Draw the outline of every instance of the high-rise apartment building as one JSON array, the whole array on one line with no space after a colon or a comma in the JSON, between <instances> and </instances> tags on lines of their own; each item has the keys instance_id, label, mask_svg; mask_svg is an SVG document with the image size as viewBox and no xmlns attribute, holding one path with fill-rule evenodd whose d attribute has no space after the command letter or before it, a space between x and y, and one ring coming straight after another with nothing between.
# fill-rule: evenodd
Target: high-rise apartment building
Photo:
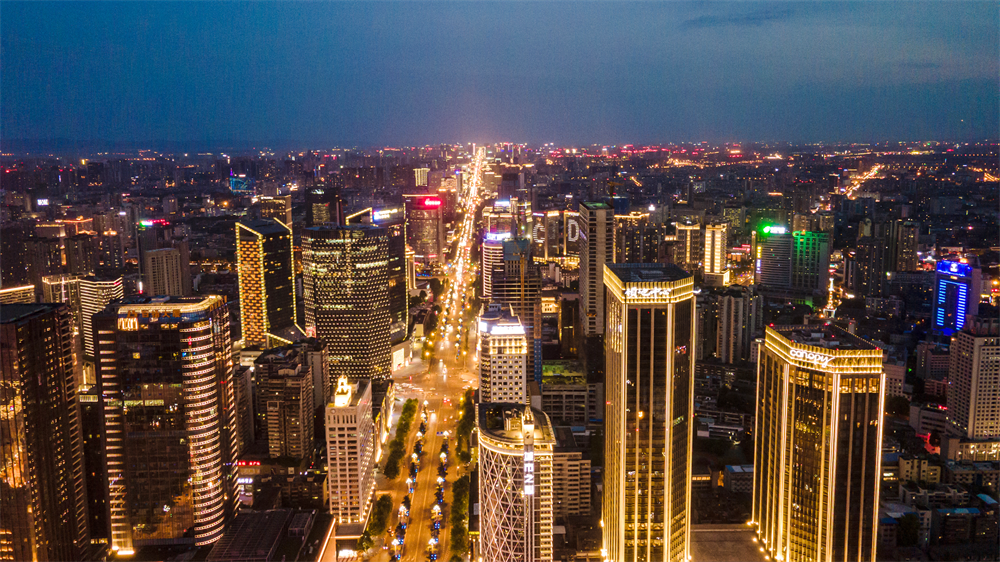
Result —
<instances>
[{"instance_id":1,"label":"high-rise apartment building","mask_svg":"<svg viewBox=\"0 0 1000 562\"><path fill-rule=\"evenodd\" d=\"M860 236L857 242L857 249L854 260L856 273L852 289L858 294L865 297L881 297L885 286L886 274L888 270L886 266L886 241L884 237L878 236Z\"/></svg>"},{"instance_id":2,"label":"high-rise apartment building","mask_svg":"<svg viewBox=\"0 0 1000 562\"><path fill-rule=\"evenodd\" d=\"M313 454L314 415L314 392L312 371L306 356L293 346L267 350L254 360L257 390L257 409L268 447L269 457L276 458L311 459Z\"/></svg>"},{"instance_id":3,"label":"high-rise apartment building","mask_svg":"<svg viewBox=\"0 0 1000 562\"><path fill-rule=\"evenodd\" d=\"M781 290L790 289L792 284L792 262L794 250L793 238L783 226L766 226L759 231L754 232L755 283L768 289Z\"/></svg>"},{"instance_id":4,"label":"high-rise apartment building","mask_svg":"<svg viewBox=\"0 0 1000 562\"><path fill-rule=\"evenodd\" d=\"M723 363L731 364L750 359L750 347L755 334L763 330L763 305L762 300L753 287L731 286L720 296L718 304L718 324L716 330L716 354Z\"/></svg>"},{"instance_id":5,"label":"high-rise apartment building","mask_svg":"<svg viewBox=\"0 0 1000 562\"><path fill-rule=\"evenodd\" d=\"M969 316L977 315L981 290L981 271L977 258L972 256L939 261L936 266L936 274L932 307L932 330L940 335L949 336L963 329Z\"/></svg>"},{"instance_id":6,"label":"high-rise apartment building","mask_svg":"<svg viewBox=\"0 0 1000 562\"><path fill-rule=\"evenodd\" d=\"M288 225L272 218L236 222L236 250L239 281L241 324L244 346L270 347L277 342L287 343L295 340L299 334L295 290L295 279L292 230Z\"/></svg>"},{"instance_id":7,"label":"high-rise apartment building","mask_svg":"<svg viewBox=\"0 0 1000 562\"><path fill-rule=\"evenodd\" d=\"M92 233L81 233L63 239L64 246L65 268L67 273L74 275L86 276L94 273L96 269L98 253L97 242Z\"/></svg>"},{"instance_id":8,"label":"high-rise apartment building","mask_svg":"<svg viewBox=\"0 0 1000 562\"><path fill-rule=\"evenodd\" d=\"M479 386L482 402L497 402L526 403L528 378L527 363L527 342L525 330L518 318L510 313L510 308L493 305L480 314L478 326L479 336Z\"/></svg>"},{"instance_id":9,"label":"high-rise apartment building","mask_svg":"<svg viewBox=\"0 0 1000 562\"><path fill-rule=\"evenodd\" d=\"M675 225L676 231L676 241L673 246L674 250L674 263L683 269L692 272L699 269L704 248L702 242L702 225L697 223L686 223L679 222Z\"/></svg>"},{"instance_id":10,"label":"high-rise apartment building","mask_svg":"<svg viewBox=\"0 0 1000 562\"><path fill-rule=\"evenodd\" d=\"M904 271L908 272L917 271L919 262L917 252L919 233L919 224L905 219L897 219L886 225L888 226L887 271Z\"/></svg>"},{"instance_id":11,"label":"high-rise apartment building","mask_svg":"<svg viewBox=\"0 0 1000 562\"><path fill-rule=\"evenodd\" d=\"M762 547L770 558L792 562L819 561L875 561L884 403L884 379L881 349L839 328L823 325L768 327L758 362L757 404L752 524Z\"/></svg>"},{"instance_id":12,"label":"high-rise apartment building","mask_svg":"<svg viewBox=\"0 0 1000 562\"><path fill-rule=\"evenodd\" d=\"M695 312L693 276L673 264L612 264L605 267L604 283L607 290L605 442L604 497L602 509L604 558L618 562L646 560L681 562L688 560L691 501L690 496L694 366L695 356Z\"/></svg>"},{"instance_id":13,"label":"high-rise apartment building","mask_svg":"<svg viewBox=\"0 0 1000 562\"><path fill-rule=\"evenodd\" d=\"M52 561L85 559L90 540L77 382L78 364L70 309L62 304L1 304L0 309L0 406L0 445L3 461L0 486L0 560L25 560Z\"/></svg>"},{"instance_id":14,"label":"high-rise apartment building","mask_svg":"<svg viewBox=\"0 0 1000 562\"><path fill-rule=\"evenodd\" d=\"M603 280L604 273L603 268L605 264L614 262L614 212L612 206L602 202L581 202L579 208L579 230L581 238L580 259L580 298L583 333L585 337L600 336L604 333L605 299Z\"/></svg>"},{"instance_id":15,"label":"high-rise apartment building","mask_svg":"<svg viewBox=\"0 0 1000 562\"><path fill-rule=\"evenodd\" d=\"M346 375L353 380L366 379L384 379L390 376L390 326L388 284L388 236L385 228L367 225L352 225L343 227L329 226L303 229L303 278L305 309L305 328L308 335L323 340L327 344L332 372Z\"/></svg>"},{"instance_id":16,"label":"high-rise apartment building","mask_svg":"<svg viewBox=\"0 0 1000 562\"><path fill-rule=\"evenodd\" d=\"M184 296L184 287L182 283L182 262L179 250L174 248L162 248L144 252L143 261L144 265L143 294L154 296Z\"/></svg>"},{"instance_id":17,"label":"high-rise apartment building","mask_svg":"<svg viewBox=\"0 0 1000 562\"><path fill-rule=\"evenodd\" d=\"M207 545L221 538L226 521L233 514L236 501L237 416L234 389L234 363L229 328L229 313L223 296L198 297L132 297L115 302L93 317L98 386L103 406L104 447L111 549L123 556L144 545L188 544Z\"/></svg>"},{"instance_id":18,"label":"high-rise apartment building","mask_svg":"<svg viewBox=\"0 0 1000 562\"><path fill-rule=\"evenodd\" d=\"M618 215L614 216L615 224L614 263L656 263L659 258L659 248L660 234L656 225L649 220L649 214L633 212L627 215Z\"/></svg>"},{"instance_id":19,"label":"high-rise apartment building","mask_svg":"<svg viewBox=\"0 0 1000 562\"><path fill-rule=\"evenodd\" d=\"M263 196L258 198L260 209L261 218L266 219L271 219L279 221L286 226L292 228L292 212L291 195L284 195L282 196Z\"/></svg>"},{"instance_id":20,"label":"high-rise apartment building","mask_svg":"<svg viewBox=\"0 0 1000 562\"><path fill-rule=\"evenodd\" d=\"M84 361L94 362L94 340L92 330L92 315L102 311L112 300L124 298L124 283L122 277L112 278L100 278L95 276L81 277L73 275L56 275L43 278L43 298L45 302L68 304L73 314L75 330L80 334ZM85 370L85 384L93 384L97 381L89 380L89 370Z\"/></svg>"},{"instance_id":21,"label":"high-rise apartment building","mask_svg":"<svg viewBox=\"0 0 1000 562\"><path fill-rule=\"evenodd\" d=\"M8 287L0 289L0 304L30 304L35 302L36 298L34 285L27 285L23 286ZM45 299L43 302L60 302Z\"/></svg>"},{"instance_id":22,"label":"high-rise apartment building","mask_svg":"<svg viewBox=\"0 0 1000 562\"><path fill-rule=\"evenodd\" d=\"M428 187L428 177L430 172L430 168L415 168L414 171L415 187Z\"/></svg>"},{"instance_id":23,"label":"high-rise apartment building","mask_svg":"<svg viewBox=\"0 0 1000 562\"><path fill-rule=\"evenodd\" d=\"M553 430L546 414L525 405L481 403L477 407L477 421L479 450L480 556L484 562L540 562L553 560L553 492L552 467L555 442Z\"/></svg>"},{"instance_id":24,"label":"high-rise apartment building","mask_svg":"<svg viewBox=\"0 0 1000 562\"><path fill-rule=\"evenodd\" d=\"M376 450L379 446L375 424L372 415L372 400L371 383L366 380L351 382L345 377L340 377L325 411L326 443L327 451L330 512L340 524L363 523L367 514L367 507L374 493L375 481L374 474Z\"/></svg>"},{"instance_id":25,"label":"high-rise apartment building","mask_svg":"<svg viewBox=\"0 0 1000 562\"><path fill-rule=\"evenodd\" d=\"M728 286L730 281L730 274L727 255L728 247L728 223L715 223L705 225L702 270L705 286L722 287Z\"/></svg>"},{"instance_id":26,"label":"high-rise apartment building","mask_svg":"<svg viewBox=\"0 0 1000 562\"><path fill-rule=\"evenodd\" d=\"M950 384L947 391L947 415L949 432L970 440L1000 439L1000 323L993 308L989 317L985 315L968 316L966 325L952 337L948 378Z\"/></svg>"},{"instance_id":27,"label":"high-rise apartment building","mask_svg":"<svg viewBox=\"0 0 1000 562\"><path fill-rule=\"evenodd\" d=\"M525 238L512 238L503 241L503 262L494 268L491 274L492 302L499 305L505 309L509 308L520 321L524 329L528 345L527 366L528 375L532 380L541 381L541 273L539 268L533 261L530 251L530 241Z\"/></svg>"},{"instance_id":28,"label":"high-rise apartment building","mask_svg":"<svg viewBox=\"0 0 1000 562\"><path fill-rule=\"evenodd\" d=\"M502 264L503 258L503 241L511 237L510 233L487 233L483 241L481 253L482 290L483 300L487 302L492 298L492 274L493 268Z\"/></svg>"},{"instance_id":29,"label":"high-rise apartment building","mask_svg":"<svg viewBox=\"0 0 1000 562\"><path fill-rule=\"evenodd\" d=\"M415 251L415 260L419 263L426 265L445 262L446 241L442 213L443 201L438 196L418 195L404 195L406 214L406 229L407 243Z\"/></svg>"}]
</instances>

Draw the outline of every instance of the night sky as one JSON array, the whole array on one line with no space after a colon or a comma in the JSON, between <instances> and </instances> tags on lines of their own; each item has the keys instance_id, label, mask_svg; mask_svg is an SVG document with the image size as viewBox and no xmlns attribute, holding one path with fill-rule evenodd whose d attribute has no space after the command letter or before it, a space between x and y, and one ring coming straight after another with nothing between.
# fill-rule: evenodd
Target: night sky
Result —
<instances>
[{"instance_id":1,"label":"night sky","mask_svg":"<svg viewBox=\"0 0 1000 562\"><path fill-rule=\"evenodd\" d=\"M500 140L535 143L631 143L697 141L851 141L997 138L1000 116L1000 8L995 2L875 3L511 3L153 3L4 3L0 7L0 139L67 139L88 141L295 144L303 146L391 145Z\"/></svg>"}]
</instances>

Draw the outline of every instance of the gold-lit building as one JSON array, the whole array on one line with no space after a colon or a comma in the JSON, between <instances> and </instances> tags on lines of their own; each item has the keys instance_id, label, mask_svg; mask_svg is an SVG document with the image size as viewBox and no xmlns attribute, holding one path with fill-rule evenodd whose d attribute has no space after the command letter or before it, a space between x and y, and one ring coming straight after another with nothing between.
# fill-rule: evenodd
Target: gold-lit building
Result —
<instances>
[{"instance_id":1,"label":"gold-lit building","mask_svg":"<svg viewBox=\"0 0 1000 562\"><path fill-rule=\"evenodd\" d=\"M758 378L752 525L760 545L771 559L786 561L871 561L875 559L884 394L882 350L863 339L830 325L768 327L758 363Z\"/></svg>"},{"instance_id":2,"label":"gold-lit building","mask_svg":"<svg viewBox=\"0 0 1000 562\"><path fill-rule=\"evenodd\" d=\"M99 403L102 409L104 436L103 441L111 550L122 557L145 545L209 545L219 540L236 507L237 416L229 313L224 296L193 297L131 297L114 302L93 317Z\"/></svg>"},{"instance_id":3,"label":"gold-lit building","mask_svg":"<svg viewBox=\"0 0 1000 562\"><path fill-rule=\"evenodd\" d=\"M236 222L236 230L241 322L244 345L266 347L291 343L299 334L295 297L292 232L289 226L276 219L261 219L249 221Z\"/></svg>"},{"instance_id":4,"label":"gold-lit building","mask_svg":"<svg viewBox=\"0 0 1000 562\"><path fill-rule=\"evenodd\" d=\"M689 531L692 430L692 381L695 353L695 309L693 276L675 265L653 264L607 264L604 269L607 308L605 333L606 373L604 498L602 507L603 557L612 562L665 561L679 562L689 559Z\"/></svg>"}]
</instances>

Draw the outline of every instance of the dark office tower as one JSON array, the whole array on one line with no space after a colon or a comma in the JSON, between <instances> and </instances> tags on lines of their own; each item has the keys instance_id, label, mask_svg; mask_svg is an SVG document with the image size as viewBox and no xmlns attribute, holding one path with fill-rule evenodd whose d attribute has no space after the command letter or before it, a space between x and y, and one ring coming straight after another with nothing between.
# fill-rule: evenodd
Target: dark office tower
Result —
<instances>
[{"instance_id":1,"label":"dark office tower","mask_svg":"<svg viewBox=\"0 0 1000 562\"><path fill-rule=\"evenodd\" d=\"M95 273L99 276L105 277L122 275L124 268L123 238L117 231L105 231L95 237L96 256Z\"/></svg>"},{"instance_id":2,"label":"dark office tower","mask_svg":"<svg viewBox=\"0 0 1000 562\"><path fill-rule=\"evenodd\" d=\"M295 295L295 281L292 232L289 226L272 219L243 220L236 223L237 255L242 336L245 346L271 347L278 342L288 343L298 338Z\"/></svg>"},{"instance_id":3,"label":"dark office tower","mask_svg":"<svg viewBox=\"0 0 1000 562\"><path fill-rule=\"evenodd\" d=\"M63 255L62 242L59 238L37 237L31 237L25 241L25 254L27 266L27 282L34 285L37 291L42 285L42 277L62 273Z\"/></svg>"},{"instance_id":4,"label":"dark office tower","mask_svg":"<svg viewBox=\"0 0 1000 562\"><path fill-rule=\"evenodd\" d=\"M90 234L82 233L64 238L64 249L66 268L66 273L83 276L92 275L96 270L97 256L96 237Z\"/></svg>"},{"instance_id":5,"label":"dark office tower","mask_svg":"<svg viewBox=\"0 0 1000 562\"><path fill-rule=\"evenodd\" d=\"M648 213L632 213L628 215L618 215L614 216L616 225L615 230L614 263L654 263L658 261L659 240L660 236L656 226L650 222Z\"/></svg>"},{"instance_id":6,"label":"dark office tower","mask_svg":"<svg viewBox=\"0 0 1000 562\"><path fill-rule=\"evenodd\" d=\"M607 291L605 445L603 521L603 558L617 562L657 561L686 562L689 552L689 531L692 430L692 380L695 354L695 312L693 276L672 264L610 264L605 267L604 283Z\"/></svg>"},{"instance_id":7,"label":"dark office tower","mask_svg":"<svg viewBox=\"0 0 1000 562\"><path fill-rule=\"evenodd\" d=\"M794 243L792 235L788 233L785 227L766 226L754 233L755 283L769 290L777 290L781 291L790 289L792 282L792 260L794 249Z\"/></svg>"},{"instance_id":8,"label":"dark office tower","mask_svg":"<svg viewBox=\"0 0 1000 562\"><path fill-rule=\"evenodd\" d=\"M286 195L282 196L264 196L259 198L260 210L261 218L278 220L290 228L292 227L292 212L291 195Z\"/></svg>"},{"instance_id":9,"label":"dark office tower","mask_svg":"<svg viewBox=\"0 0 1000 562\"><path fill-rule=\"evenodd\" d=\"M722 362L730 364L749 359L751 342L754 336L763 327L763 305L761 297L757 295L753 287L743 287L734 284L728 288L719 299L718 325L716 331L716 354Z\"/></svg>"},{"instance_id":10,"label":"dark office tower","mask_svg":"<svg viewBox=\"0 0 1000 562\"><path fill-rule=\"evenodd\" d=\"M829 273L830 239L828 233L816 232L793 232L792 285L793 290L802 294L825 294L828 290Z\"/></svg>"},{"instance_id":11,"label":"dark office tower","mask_svg":"<svg viewBox=\"0 0 1000 562\"><path fill-rule=\"evenodd\" d=\"M254 362L257 388L257 410L270 458L311 459L313 454L314 419L314 392L312 372L307 356L293 346L271 349L258 357Z\"/></svg>"},{"instance_id":12,"label":"dark office tower","mask_svg":"<svg viewBox=\"0 0 1000 562\"><path fill-rule=\"evenodd\" d=\"M340 189L333 187L315 187L306 192L306 226L311 227L329 224L339 225L344 224L344 206L340 196Z\"/></svg>"},{"instance_id":13,"label":"dark office tower","mask_svg":"<svg viewBox=\"0 0 1000 562\"><path fill-rule=\"evenodd\" d=\"M59 304L0 304L0 396L0 445L4 464L0 488L0 560L62 561L83 559L90 542L77 383L76 343L74 339L71 312L67 306Z\"/></svg>"},{"instance_id":14,"label":"dark office tower","mask_svg":"<svg viewBox=\"0 0 1000 562\"><path fill-rule=\"evenodd\" d=\"M344 227L316 227L304 229L302 234L303 256L303 277L306 333L327 343L332 374L346 375L352 379L387 379L390 374L390 327L388 285L388 234L385 228L363 225L353 225Z\"/></svg>"},{"instance_id":15,"label":"dark office tower","mask_svg":"<svg viewBox=\"0 0 1000 562\"><path fill-rule=\"evenodd\" d=\"M888 229L887 238L888 245L886 259L886 270L891 272L900 271L916 271L918 265L917 250L919 234L919 224L901 218L887 224Z\"/></svg>"},{"instance_id":16,"label":"dark office tower","mask_svg":"<svg viewBox=\"0 0 1000 562\"><path fill-rule=\"evenodd\" d=\"M137 237L140 271L143 283L143 294L157 295L189 296L192 292L192 282L190 272L190 252L187 240L173 236L173 230L168 221L160 220L141 220L137 226ZM159 252L159 250L170 249L174 252ZM158 252L154 257L148 255L155 252Z\"/></svg>"},{"instance_id":17,"label":"dark office tower","mask_svg":"<svg viewBox=\"0 0 1000 562\"><path fill-rule=\"evenodd\" d=\"M372 210L373 224L385 228L388 234L388 277L389 309L391 322L390 329L390 335L393 343L397 343L405 339L408 321L408 303L406 251L407 242L406 237L406 229L405 210L403 206L391 206Z\"/></svg>"},{"instance_id":18,"label":"dark office tower","mask_svg":"<svg viewBox=\"0 0 1000 562\"><path fill-rule=\"evenodd\" d=\"M415 262L425 265L429 265L443 262L446 245L445 240L445 234L442 219L442 201L438 196L418 195L404 195L405 210L407 227L406 228L407 244L415 251Z\"/></svg>"},{"instance_id":19,"label":"dark office tower","mask_svg":"<svg viewBox=\"0 0 1000 562\"><path fill-rule=\"evenodd\" d=\"M614 262L614 216L612 206L602 202L581 202L579 206L579 230L581 238L580 249L580 280L579 284L583 335L588 338L603 335L605 322L605 297L603 281L603 269L605 264Z\"/></svg>"},{"instance_id":20,"label":"dark office tower","mask_svg":"<svg viewBox=\"0 0 1000 562\"><path fill-rule=\"evenodd\" d=\"M236 489L237 415L234 385L234 369L228 310L224 296L198 297L130 297L114 303L93 317L98 386L103 404L105 475L109 502L110 548L119 555L133 553L139 546L179 544L208 545L221 538L226 520L232 515L237 500Z\"/></svg>"},{"instance_id":21,"label":"dark office tower","mask_svg":"<svg viewBox=\"0 0 1000 562\"><path fill-rule=\"evenodd\" d=\"M830 325L768 327L757 365L758 374L752 522L761 545L771 559L792 562L821 561L875 561L879 495L884 399L884 374L882 370L882 350L864 340Z\"/></svg>"},{"instance_id":22,"label":"dark office tower","mask_svg":"<svg viewBox=\"0 0 1000 562\"><path fill-rule=\"evenodd\" d=\"M501 305L505 309L510 306L514 315L519 318L524 329L527 341L527 372L528 380L540 381L542 364L541 345L541 273L539 268L533 261L530 251L530 241L524 237L503 240L503 258L500 264L494 266L491 275L492 295L491 302Z\"/></svg>"},{"instance_id":23,"label":"dark office tower","mask_svg":"<svg viewBox=\"0 0 1000 562\"><path fill-rule=\"evenodd\" d=\"M855 265L857 274L856 281L856 290L862 297L878 297L882 295L886 276L886 241L884 237L864 236L857 240L857 250L855 256Z\"/></svg>"},{"instance_id":24,"label":"dark office tower","mask_svg":"<svg viewBox=\"0 0 1000 562\"><path fill-rule=\"evenodd\" d=\"M31 283L28 273L28 261L26 243L31 236L32 228L28 225L21 221L0 225L0 239L3 245L3 251L0 255L0 287L6 287L21 286Z\"/></svg>"}]
</instances>

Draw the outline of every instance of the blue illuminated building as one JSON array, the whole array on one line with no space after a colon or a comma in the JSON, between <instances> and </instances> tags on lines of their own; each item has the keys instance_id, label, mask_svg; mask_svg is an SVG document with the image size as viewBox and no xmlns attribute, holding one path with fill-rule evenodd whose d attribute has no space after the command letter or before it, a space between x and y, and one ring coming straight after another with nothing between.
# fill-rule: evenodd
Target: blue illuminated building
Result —
<instances>
[{"instance_id":1,"label":"blue illuminated building","mask_svg":"<svg viewBox=\"0 0 1000 562\"><path fill-rule=\"evenodd\" d=\"M967 316L977 314L981 287L981 270L975 257L943 260L937 263L932 316L933 332L945 336L950 336L964 327Z\"/></svg>"}]
</instances>

